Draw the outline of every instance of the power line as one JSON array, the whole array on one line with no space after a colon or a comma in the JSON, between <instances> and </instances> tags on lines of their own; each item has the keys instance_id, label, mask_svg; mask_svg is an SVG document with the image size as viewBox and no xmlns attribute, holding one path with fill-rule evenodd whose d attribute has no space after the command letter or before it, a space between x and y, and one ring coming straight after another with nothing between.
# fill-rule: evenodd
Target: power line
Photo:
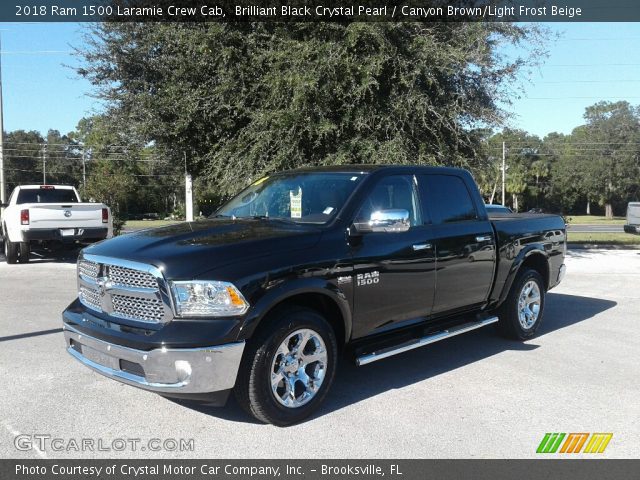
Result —
<instances>
[{"instance_id":1,"label":"power line","mask_svg":"<svg viewBox=\"0 0 640 480\"><path fill-rule=\"evenodd\" d=\"M640 63L602 63L598 64L591 63L589 64L545 64L544 67L591 67L612 66L640 66Z\"/></svg>"},{"instance_id":2,"label":"power line","mask_svg":"<svg viewBox=\"0 0 640 480\"><path fill-rule=\"evenodd\" d=\"M540 81L534 83L549 84L564 84L583 83L587 84L604 83L636 83L640 82L640 80L622 79L620 80L577 80L555 81Z\"/></svg>"},{"instance_id":3,"label":"power line","mask_svg":"<svg viewBox=\"0 0 640 480\"><path fill-rule=\"evenodd\" d=\"M622 101L628 99L640 99L640 96L625 96L624 98L619 96L610 97L590 96L563 96L561 97L526 97L521 100L556 100L579 99L584 99L607 100L613 100L617 99Z\"/></svg>"},{"instance_id":4,"label":"power line","mask_svg":"<svg viewBox=\"0 0 640 480\"><path fill-rule=\"evenodd\" d=\"M625 37L617 38L613 37L605 38L591 38L585 37L579 38L563 38L556 40L560 42L565 41L619 41L636 40L640 40L640 37Z\"/></svg>"}]
</instances>

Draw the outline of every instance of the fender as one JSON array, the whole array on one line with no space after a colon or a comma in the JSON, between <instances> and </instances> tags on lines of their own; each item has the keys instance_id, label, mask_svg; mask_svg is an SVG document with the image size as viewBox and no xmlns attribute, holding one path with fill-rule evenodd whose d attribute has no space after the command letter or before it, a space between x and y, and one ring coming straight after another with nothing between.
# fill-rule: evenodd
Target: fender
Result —
<instances>
[{"instance_id":1,"label":"fender","mask_svg":"<svg viewBox=\"0 0 640 480\"><path fill-rule=\"evenodd\" d=\"M527 259L533 255L541 255L548 264L548 256L542 243L532 243L522 248L518 254L513 260L510 268L497 304L499 306L504 302L520 269L525 261Z\"/></svg>"},{"instance_id":2,"label":"fender","mask_svg":"<svg viewBox=\"0 0 640 480\"><path fill-rule=\"evenodd\" d=\"M346 293L330 282L321 278L301 278L287 281L267 291L250 310L243 322L240 329L239 339L246 339L250 337L260 323L277 305L286 300L300 294L320 294L336 305L341 313L344 330L344 338L347 343L351 337L352 325L351 307Z\"/></svg>"},{"instance_id":3,"label":"fender","mask_svg":"<svg viewBox=\"0 0 640 480\"><path fill-rule=\"evenodd\" d=\"M17 243L22 242L22 232L19 226L14 225L10 222L8 225L6 222L3 222L3 226L2 230L3 238L8 238L12 242ZM6 216L6 209L5 211L5 218ZM10 212L11 214L14 212Z\"/></svg>"}]
</instances>

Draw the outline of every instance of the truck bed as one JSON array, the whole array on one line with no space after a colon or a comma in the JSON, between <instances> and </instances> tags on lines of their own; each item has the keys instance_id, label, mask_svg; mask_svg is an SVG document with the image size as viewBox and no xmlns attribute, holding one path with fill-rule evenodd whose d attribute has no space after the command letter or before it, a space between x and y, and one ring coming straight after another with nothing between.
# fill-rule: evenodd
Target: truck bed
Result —
<instances>
[{"instance_id":1,"label":"truck bed","mask_svg":"<svg viewBox=\"0 0 640 480\"><path fill-rule=\"evenodd\" d=\"M543 248L548 254L549 267L548 288L555 286L559 281L557 274L563 262L566 243L566 224L560 215L528 213L515 213L503 214L499 213L488 215L496 234L498 250L498 259L494 287L491 294L491 300L498 301L500 296L509 290L505 286L505 282L514 263L526 257L528 251L538 248Z\"/></svg>"}]
</instances>

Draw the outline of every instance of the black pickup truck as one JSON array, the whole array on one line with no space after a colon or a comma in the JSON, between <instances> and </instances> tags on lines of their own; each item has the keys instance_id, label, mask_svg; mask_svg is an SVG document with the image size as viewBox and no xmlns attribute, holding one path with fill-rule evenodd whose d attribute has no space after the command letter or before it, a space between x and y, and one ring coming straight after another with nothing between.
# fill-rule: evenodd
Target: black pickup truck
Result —
<instances>
[{"instance_id":1,"label":"black pickup truck","mask_svg":"<svg viewBox=\"0 0 640 480\"><path fill-rule=\"evenodd\" d=\"M104 376L167 396L223 404L232 390L244 409L260 420L283 426L303 420L323 402L335 377L339 356L362 365L494 323L508 337L524 340L534 335L541 324L546 292L560 282L565 272L566 231L560 216L503 214L490 219L470 173L460 169L412 166L355 166L305 169L279 173L257 180L218 210L210 219L136 232L107 240L84 249L78 259L78 297L63 313L65 341L69 353Z\"/></svg>"}]
</instances>

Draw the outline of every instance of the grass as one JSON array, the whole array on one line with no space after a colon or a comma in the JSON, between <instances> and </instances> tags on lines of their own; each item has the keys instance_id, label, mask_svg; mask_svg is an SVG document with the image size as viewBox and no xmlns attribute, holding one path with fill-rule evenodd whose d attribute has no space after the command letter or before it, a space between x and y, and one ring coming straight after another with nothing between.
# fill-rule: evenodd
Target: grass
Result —
<instances>
[{"instance_id":1,"label":"grass","mask_svg":"<svg viewBox=\"0 0 640 480\"><path fill-rule=\"evenodd\" d=\"M585 224L596 225L622 225L626 223L626 217L615 217L612 219L608 219L604 216L586 215L568 215L567 218L569 220L569 224L574 225L581 225Z\"/></svg>"},{"instance_id":2,"label":"grass","mask_svg":"<svg viewBox=\"0 0 640 480\"><path fill-rule=\"evenodd\" d=\"M164 226L173 224L180 223L180 221L172 220L130 220L125 222L124 229L133 229L152 228Z\"/></svg>"},{"instance_id":3,"label":"grass","mask_svg":"<svg viewBox=\"0 0 640 480\"><path fill-rule=\"evenodd\" d=\"M594 244L611 245L640 245L640 235L636 235L627 233L608 233L602 232L584 233L568 232L567 237L568 243Z\"/></svg>"}]
</instances>

